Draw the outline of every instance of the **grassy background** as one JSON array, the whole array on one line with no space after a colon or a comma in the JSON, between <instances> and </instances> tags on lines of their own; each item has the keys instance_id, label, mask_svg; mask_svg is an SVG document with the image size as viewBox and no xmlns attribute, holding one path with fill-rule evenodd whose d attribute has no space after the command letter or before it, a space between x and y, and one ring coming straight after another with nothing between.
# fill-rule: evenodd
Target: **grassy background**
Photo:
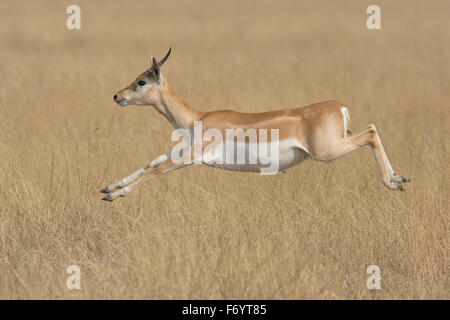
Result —
<instances>
[{"instance_id":1,"label":"grassy background","mask_svg":"<svg viewBox=\"0 0 450 320\"><path fill-rule=\"evenodd\" d=\"M366 8L374 1L194 1L140 1L132 4L120 1L75 1L81 8L82 30L66 30L66 9L74 1L1 1L0 6L0 298L82 298L311 299L449 298L449 196L450 26L448 1L377 1L381 8L382 30L366 29ZM276 176L231 172L195 165L157 179L114 203L101 202L100 188L140 168L172 148L170 124L150 107L119 107L111 100L114 93L134 80L149 64L151 54L161 58L171 44L174 51L162 71L175 90L194 106L204 110L224 108L253 112L299 106L332 98L348 105L355 131L373 122L377 125L387 153L396 171L413 179L404 193L392 192L382 186L371 151L366 147L329 164L309 161ZM382 290L367 290L365 269L372 263L381 267ZM66 289L67 267L73 263L81 267L82 290Z\"/></svg>"}]
</instances>

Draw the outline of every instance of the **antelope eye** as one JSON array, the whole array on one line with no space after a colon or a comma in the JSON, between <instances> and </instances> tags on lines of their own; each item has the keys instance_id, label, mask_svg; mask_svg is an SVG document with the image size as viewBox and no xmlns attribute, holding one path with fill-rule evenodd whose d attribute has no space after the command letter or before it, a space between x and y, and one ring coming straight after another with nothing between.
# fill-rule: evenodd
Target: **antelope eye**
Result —
<instances>
[{"instance_id":1,"label":"antelope eye","mask_svg":"<svg viewBox=\"0 0 450 320\"><path fill-rule=\"evenodd\" d=\"M143 80L141 80L136 83L140 86L143 86L147 83Z\"/></svg>"}]
</instances>

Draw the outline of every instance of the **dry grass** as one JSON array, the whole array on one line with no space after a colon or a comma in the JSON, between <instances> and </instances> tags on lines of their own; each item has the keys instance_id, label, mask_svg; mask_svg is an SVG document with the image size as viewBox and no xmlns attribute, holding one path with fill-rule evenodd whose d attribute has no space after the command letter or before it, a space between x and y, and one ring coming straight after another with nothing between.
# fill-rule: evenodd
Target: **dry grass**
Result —
<instances>
[{"instance_id":1,"label":"dry grass","mask_svg":"<svg viewBox=\"0 0 450 320\"><path fill-rule=\"evenodd\" d=\"M0 78L0 298L238 298L310 299L449 298L448 258L449 194L450 26L448 1L381 1L383 30L369 31L365 26L366 8L373 1L247 1L205 1L180 2L142 1L139 5L116 1L77 1L82 10L82 31L70 31L65 28L66 7L73 2L13 1L1 3L0 35L1 51ZM231 172L196 165L167 175L112 203L101 201L100 188L134 171L172 148L170 124L152 109L144 107L120 108L112 102L113 93L125 86L148 66L150 53L160 57L171 44L175 51L162 70L173 87L191 104L207 111L223 107L252 112L304 105L333 98L349 105L354 130L375 122L395 170L412 178L404 193L390 191L382 187L370 149L362 149L330 164L307 162L275 177ZM374 263L382 269L382 290L367 290L365 268ZM83 289L70 291L65 287L67 265L80 265Z\"/></svg>"}]
</instances>

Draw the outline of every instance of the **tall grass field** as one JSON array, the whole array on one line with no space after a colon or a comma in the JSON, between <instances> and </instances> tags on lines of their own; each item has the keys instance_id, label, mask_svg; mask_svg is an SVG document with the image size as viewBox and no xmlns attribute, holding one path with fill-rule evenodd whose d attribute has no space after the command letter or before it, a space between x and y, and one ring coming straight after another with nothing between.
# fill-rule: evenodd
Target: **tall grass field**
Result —
<instances>
[{"instance_id":1,"label":"tall grass field","mask_svg":"<svg viewBox=\"0 0 450 320\"><path fill-rule=\"evenodd\" d=\"M193 1L15 1L1 1L0 5L0 299L449 299L450 99L450 1L376 1L381 10L381 29L368 30L366 10L372 0ZM150 106L119 107L112 96L130 83L150 65L151 54L161 59L171 45L172 53L162 69L165 78L179 95L199 110L233 109L242 112L259 112L297 107L327 100L338 100L348 107L354 132L374 122L394 169L412 180L401 193L383 187L371 149L367 146L329 163L308 160L282 174L268 176L228 171L195 164L153 180L124 197L112 202L102 201L101 188L149 164L152 159L171 150L177 142L171 141L172 125ZM66 8L73 3L81 8L81 30L68 30ZM380 268L381 290L368 290L366 269L373 264ZM67 287L69 265L80 266L81 289L71 290Z\"/></svg>"}]
</instances>

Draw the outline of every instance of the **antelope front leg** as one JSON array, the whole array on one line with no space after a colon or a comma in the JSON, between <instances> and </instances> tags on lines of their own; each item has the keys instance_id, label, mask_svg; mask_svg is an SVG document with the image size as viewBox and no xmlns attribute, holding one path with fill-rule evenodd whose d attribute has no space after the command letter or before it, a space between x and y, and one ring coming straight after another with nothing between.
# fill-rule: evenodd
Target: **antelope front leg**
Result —
<instances>
[{"instance_id":1,"label":"antelope front leg","mask_svg":"<svg viewBox=\"0 0 450 320\"><path fill-rule=\"evenodd\" d=\"M143 168L140 169L128 176L118 181L107 186L100 191L100 192L105 193L110 193L114 191L115 189L119 188L119 189L124 187L128 185L149 171L157 167L171 158L171 154L167 154L169 155L162 155L154 159L147 167Z\"/></svg>"},{"instance_id":2,"label":"antelope front leg","mask_svg":"<svg viewBox=\"0 0 450 320\"><path fill-rule=\"evenodd\" d=\"M153 170L147 172L146 175L117 191L110 193L102 199L108 201L114 201L118 196L122 197L128 194L128 193L152 179L175 170L179 169L191 164L191 163L180 162L176 162L169 160L159 166Z\"/></svg>"}]
</instances>

